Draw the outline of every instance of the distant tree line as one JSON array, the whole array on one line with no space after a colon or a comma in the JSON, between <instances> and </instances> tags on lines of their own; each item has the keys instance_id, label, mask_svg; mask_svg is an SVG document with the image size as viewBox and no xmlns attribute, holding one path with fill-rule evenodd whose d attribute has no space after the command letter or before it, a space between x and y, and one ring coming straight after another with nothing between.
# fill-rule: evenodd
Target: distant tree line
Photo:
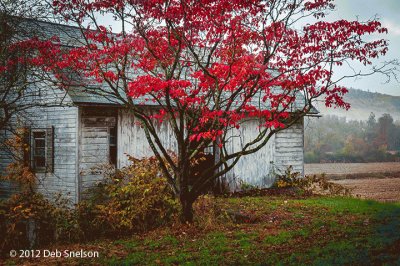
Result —
<instances>
[{"instance_id":1,"label":"distant tree line","mask_svg":"<svg viewBox=\"0 0 400 266\"><path fill-rule=\"evenodd\" d=\"M377 119L374 113L371 113L367 121L346 121L346 118L329 115L317 119L312 117L306 121L305 127L305 163L311 163L336 162L371 162L394 161L400 161L400 123L394 121L390 114L384 114Z\"/></svg>"}]
</instances>

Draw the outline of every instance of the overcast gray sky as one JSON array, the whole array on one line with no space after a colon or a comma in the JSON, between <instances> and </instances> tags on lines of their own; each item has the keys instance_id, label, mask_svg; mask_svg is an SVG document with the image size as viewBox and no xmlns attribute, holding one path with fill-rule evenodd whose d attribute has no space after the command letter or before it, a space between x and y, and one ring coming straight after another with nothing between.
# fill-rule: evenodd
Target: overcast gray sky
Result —
<instances>
[{"instance_id":1,"label":"overcast gray sky","mask_svg":"<svg viewBox=\"0 0 400 266\"><path fill-rule=\"evenodd\" d=\"M336 11L331 13L328 17L329 20L345 19L349 20L353 20L357 19L361 21L372 19L377 16L383 25L388 28L389 33L381 36L389 41L389 51L385 57L377 60L374 63L378 65L384 61L395 59L400 59L400 0L335 0ZM400 83L392 79L389 83L385 83L387 79L381 75L377 74L372 76L355 79L347 79L341 83L345 86L388 94L400 96ZM343 68L337 71L340 75L345 74L349 69ZM368 69L359 67L359 70L368 71Z\"/></svg>"}]
</instances>

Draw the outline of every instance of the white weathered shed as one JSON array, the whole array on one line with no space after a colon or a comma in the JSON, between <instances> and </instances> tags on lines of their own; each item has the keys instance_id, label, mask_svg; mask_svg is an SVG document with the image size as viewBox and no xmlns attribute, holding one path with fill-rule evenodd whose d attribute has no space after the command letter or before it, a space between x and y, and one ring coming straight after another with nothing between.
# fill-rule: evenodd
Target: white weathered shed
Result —
<instances>
[{"instance_id":1,"label":"white weathered shed","mask_svg":"<svg viewBox=\"0 0 400 266\"><path fill-rule=\"evenodd\" d=\"M37 174L39 181L38 189L44 193L50 195L56 192L61 192L69 197L75 202L79 201L85 189L91 186L97 181L101 180L102 175L96 170L96 166L112 162L119 168L126 166L129 162L127 156L129 155L139 158L153 155L145 137L144 131L129 112L117 105L93 101L85 102L85 97L73 97L60 91L60 95L53 95L54 99L64 97L64 106L55 107L39 108L30 111L31 115L24 125L30 128L31 146L34 150L35 134L42 131L46 139L44 143L46 152L45 161L45 165L51 165L51 169L38 169ZM294 171L304 174L304 131L303 120L292 127L276 134L269 143L256 153L243 157L238 163L224 178L230 185L231 189L238 189L241 183L264 187L272 186L276 171L284 171L287 167L292 166ZM258 134L258 124L254 120L244 123L238 134L227 144L227 148L233 150ZM160 138L169 150L177 150L172 131L168 123L163 123L158 126ZM11 162L11 157L3 151L0 155L0 166L3 172L7 164ZM5 185L0 192L5 193ZM31 158L33 164L35 158Z\"/></svg>"},{"instance_id":2,"label":"white weathered shed","mask_svg":"<svg viewBox=\"0 0 400 266\"><path fill-rule=\"evenodd\" d=\"M30 163L39 178L38 189L45 194L50 196L58 191L67 196L74 202L78 202L86 189L102 178L101 174L93 169L98 165L112 162L118 169L128 164L127 154L138 158L152 156L152 152L149 147L142 128L135 121L133 116L115 101L83 91L72 89L68 92L53 90L43 95L41 100L58 103L62 98L62 103L58 106L31 109L28 116L23 122L23 127L29 127L31 148ZM224 178L229 184L231 189L238 189L242 183L263 187L272 186L276 171L284 171L287 167L292 166L294 171L304 174L304 126L302 120L292 127L276 134L267 145L256 153L243 157L238 163ZM254 121L249 121L244 123L240 130L227 145L227 149L234 150L258 134L258 123ZM161 123L158 128L160 138L169 150L177 150L172 131L168 123ZM71 46L68 35L76 34L73 28L50 23L38 22L48 31L50 35L62 32L66 43ZM12 158L8 152L0 149L0 171L4 172L7 165L11 162ZM3 182L0 186L0 195L7 195L12 189L12 185ZM2 138L10 137L4 133Z\"/></svg>"}]
</instances>

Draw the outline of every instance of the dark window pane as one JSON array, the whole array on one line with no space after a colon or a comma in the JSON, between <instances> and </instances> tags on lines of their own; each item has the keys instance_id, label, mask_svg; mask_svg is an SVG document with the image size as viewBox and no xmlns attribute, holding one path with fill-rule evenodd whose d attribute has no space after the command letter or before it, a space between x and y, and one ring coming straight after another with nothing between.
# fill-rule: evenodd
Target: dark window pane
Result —
<instances>
[{"instance_id":1,"label":"dark window pane","mask_svg":"<svg viewBox=\"0 0 400 266\"><path fill-rule=\"evenodd\" d=\"M45 132L33 132L33 135L34 139L41 138L45 138L46 135Z\"/></svg>"},{"instance_id":2,"label":"dark window pane","mask_svg":"<svg viewBox=\"0 0 400 266\"><path fill-rule=\"evenodd\" d=\"M45 140L43 139L35 139L35 147L38 148L44 148L45 146Z\"/></svg>"},{"instance_id":3,"label":"dark window pane","mask_svg":"<svg viewBox=\"0 0 400 266\"><path fill-rule=\"evenodd\" d=\"M45 167L45 157L35 157L34 161L35 165L36 168L41 167Z\"/></svg>"},{"instance_id":4,"label":"dark window pane","mask_svg":"<svg viewBox=\"0 0 400 266\"><path fill-rule=\"evenodd\" d=\"M115 127L111 128L110 129L110 145L116 145L117 143L117 128Z\"/></svg>"},{"instance_id":5,"label":"dark window pane","mask_svg":"<svg viewBox=\"0 0 400 266\"><path fill-rule=\"evenodd\" d=\"M110 132L109 139L109 149L110 153L109 155L110 163L116 166L117 160L117 128L115 127L111 128L110 127L109 134Z\"/></svg>"},{"instance_id":6,"label":"dark window pane","mask_svg":"<svg viewBox=\"0 0 400 266\"><path fill-rule=\"evenodd\" d=\"M45 156L45 149L41 148L36 148L34 151L34 156L38 156L43 157Z\"/></svg>"},{"instance_id":7,"label":"dark window pane","mask_svg":"<svg viewBox=\"0 0 400 266\"><path fill-rule=\"evenodd\" d=\"M33 144L32 148L33 168L36 169L41 168L45 168L46 166L46 138L47 136L45 131L33 131L32 134L33 140L32 144Z\"/></svg>"},{"instance_id":8,"label":"dark window pane","mask_svg":"<svg viewBox=\"0 0 400 266\"><path fill-rule=\"evenodd\" d=\"M117 160L117 151L116 146L110 146L110 163L116 166Z\"/></svg>"}]
</instances>

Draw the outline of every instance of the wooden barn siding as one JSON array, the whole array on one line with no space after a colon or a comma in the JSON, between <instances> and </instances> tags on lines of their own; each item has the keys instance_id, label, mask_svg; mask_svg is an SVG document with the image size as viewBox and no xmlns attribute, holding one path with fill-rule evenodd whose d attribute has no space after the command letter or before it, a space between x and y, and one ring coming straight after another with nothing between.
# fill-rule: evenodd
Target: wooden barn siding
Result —
<instances>
[{"instance_id":1,"label":"wooden barn siding","mask_svg":"<svg viewBox=\"0 0 400 266\"><path fill-rule=\"evenodd\" d=\"M39 190L46 195L51 196L55 193L61 192L65 196L69 198L74 202L77 202L77 170L76 166L77 150L77 128L78 124L77 117L78 108L74 107L53 107L51 108L44 108L43 113L47 116L42 120L36 121L34 127L49 127L54 126L54 173L44 174L37 174L41 181L40 180Z\"/></svg>"},{"instance_id":2,"label":"wooden barn siding","mask_svg":"<svg viewBox=\"0 0 400 266\"><path fill-rule=\"evenodd\" d=\"M6 147L0 147L0 175L2 175L6 174L6 169L9 164L12 163L13 159L10 153L4 148ZM11 182L3 180L4 181L0 181L0 199L8 198L10 196L17 190L17 186ZM3 143L3 141L12 137L9 133L10 132L2 131L0 137L0 142Z\"/></svg>"},{"instance_id":3,"label":"wooden barn siding","mask_svg":"<svg viewBox=\"0 0 400 266\"><path fill-rule=\"evenodd\" d=\"M248 184L260 187L267 187L273 184L274 179L270 175L272 168L271 162L275 159L273 154L275 142L274 141L274 135L267 144L258 151L258 152L241 157L233 169L224 176L223 181L227 182L231 190L240 190L241 184ZM229 153L239 151L247 143L255 138L259 133L258 127L259 123L253 120L244 122L239 130L234 129L230 130L229 134L231 138L227 145L227 149Z\"/></svg>"},{"instance_id":4,"label":"wooden barn siding","mask_svg":"<svg viewBox=\"0 0 400 266\"><path fill-rule=\"evenodd\" d=\"M279 172L283 174L286 169L290 166L293 166L293 172L299 172L303 177L304 173L304 120L301 121L292 126L292 127L277 133L275 139L275 158L274 162L275 166Z\"/></svg>"},{"instance_id":5,"label":"wooden barn siding","mask_svg":"<svg viewBox=\"0 0 400 266\"><path fill-rule=\"evenodd\" d=\"M118 146L118 151L117 157L118 163L117 167L120 168L129 165L129 161L127 155L133 156L137 158L142 158L152 156L154 155L147 141L144 130L136 123L136 119L130 113L125 110L121 109L119 112L118 127L117 136ZM165 121L165 122L158 124L157 131L159 132L158 134L165 148L172 151L177 151L177 146L174 134L169 123Z\"/></svg>"},{"instance_id":6,"label":"wooden barn siding","mask_svg":"<svg viewBox=\"0 0 400 266\"><path fill-rule=\"evenodd\" d=\"M38 181L38 191L50 198L56 193L62 193L65 197L70 199L73 203L77 201L77 169L76 165L77 147L78 108L71 105L70 99L65 96L65 92L55 90L53 91L48 91L47 95L43 95L46 102L58 104L61 98L63 99L62 106L46 107L41 108L37 107L29 110L24 124L29 126L33 129L40 128L54 127L54 173L37 173ZM1 170L4 171L4 166L10 163L9 155L4 152L0 153ZM11 186L4 187L3 183L3 191L12 189Z\"/></svg>"},{"instance_id":7,"label":"wooden barn siding","mask_svg":"<svg viewBox=\"0 0 400 266\"><path fill-rule=\"evenodd\" d=\"M107 128L86 128L82 125L81 136L79 163L80 187L80 191L85 194L85 190L91 187L98 181L102 180L103 178L101 171L95 169L101 168L101 164L107 164L109 160L109 151L108 132Z\"/></svg>"},{"instance_id":8,"label":"wooden barn siding","mask_svg":"<svg viewBox=\"0 0 400 266\"><path fill-rule=\"evenodd\" d=\"M303 164L303 121L293 126L293 127L280 132L273 136L267 144L256 153L242 157L234 168L223 177L223 181L227 181L231 190L238 190L243 183L261 187L270 187L273 183L275 179L274 173L284 172L290 164L293 166L293 170L302 174L304 173ZM136 124L133 116L123 110L120 109L118 123L118 167L120 168L129 164L126 154L141 158L153 155L145 137L144 131L140 126ZM258 135L258 121L245 121L240 130L233 130L229 133L232 137L227 145L227 149L231 152L236 151L246 143ZM168 123L164 121L158 129L161 140L169 150L176 151L177 148L173 133Z\"/></svg>"},{"instance_id":9,"label":"wooden barn siding","mask_svg":"<svg viewBox=\"0 0 400 266\"><path fill-rule=\"evenodd\" d=\"M116 117L98 117L91 115L87 116L83 115L81 109L80 122L79 145L79 188L80 198L84 198L86 195L87 189L92 187L104 178L104 170L109 164L109 137L110 128L116 125Z\"/></svg>"}]
</instances>

